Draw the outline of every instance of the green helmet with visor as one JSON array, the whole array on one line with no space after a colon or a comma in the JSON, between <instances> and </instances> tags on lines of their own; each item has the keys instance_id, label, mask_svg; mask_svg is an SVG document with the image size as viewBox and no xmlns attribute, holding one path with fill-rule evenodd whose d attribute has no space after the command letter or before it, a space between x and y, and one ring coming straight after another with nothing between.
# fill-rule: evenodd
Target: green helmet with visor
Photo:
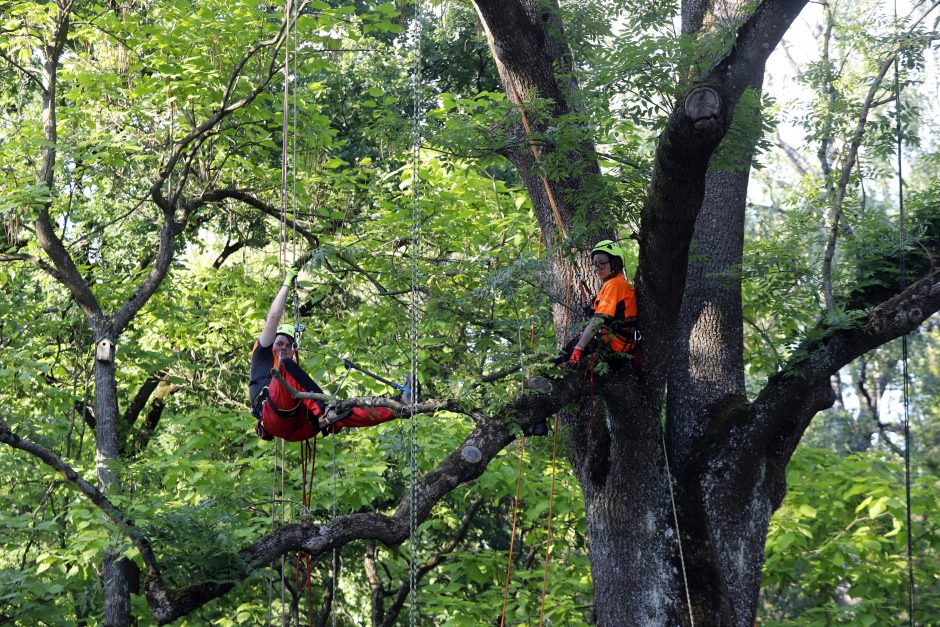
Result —
<instances>
[{"instance_id":1,"label":"green helmet with visor","mask_svg":"<svg viewBox=\"0 0 940 627\"><path fill-rule=\"evenodd\" d=\"M602 253L606 254L610 257L618 257L623 265L625 260L623 250L619 244L611 240L602 240L595 245L591 252L592 256L597 253Z\"/></svg>"},{"instance_id":2,"label":"green helmet with visor","mask_svg":"<svg viewBox=\"0 0 940 627\"><path fill-rule=\"evenodd\" d=\"M276 332L277 335L284 335L290 337L292 341L296 341L297 334L297 330L293 324L283 324L278 326Z\"/></svg>"}]
</instances>

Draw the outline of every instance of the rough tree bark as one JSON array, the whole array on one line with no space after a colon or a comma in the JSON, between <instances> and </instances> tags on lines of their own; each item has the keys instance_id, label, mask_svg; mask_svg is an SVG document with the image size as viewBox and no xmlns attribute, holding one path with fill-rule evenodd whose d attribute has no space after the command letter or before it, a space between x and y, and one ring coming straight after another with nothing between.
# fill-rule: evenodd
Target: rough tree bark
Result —
<instances>
[{"instance_id":1,"label":"rough tree bark","mask_svg":"<svg viewBox=\"0 0 940 627\"><path fill-rule=\"evenodd\" d=\"M690 463L715 417L745 401L744 348L740 269L743 252L746 197L752 156L757 137L740 149L732 170L711 169L706 173L704 201L696 221L693 237L695 244L675 338L675 351L668 378L666 406L668 451L677 484L678 524L690 567L690 601L694 609L708 607L710 597L722 602L704 616L718 616L728 624L747 624L756 609L765 534L754 530L766 529L770 515L764 503L744 498L732 516L727 515L729 492L737 495L738 485L724 490L704 489L721 483L722 477L709 475ZM729 3L725 6L687 1L688 10L683 10L683 33L700 33L712 24L732 22L741 3ZM761 90L765 64L753 63L745 79L748 89Z\"/></svg>"}]
</instances>

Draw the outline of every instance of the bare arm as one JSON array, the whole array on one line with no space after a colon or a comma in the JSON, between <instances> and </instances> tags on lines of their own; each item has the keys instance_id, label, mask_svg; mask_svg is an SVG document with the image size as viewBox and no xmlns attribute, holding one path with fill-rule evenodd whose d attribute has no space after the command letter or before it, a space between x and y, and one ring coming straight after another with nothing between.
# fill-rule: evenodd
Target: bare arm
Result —
<instances>
[{"instance_id":1,"label":"bare arm","mask_svg":"<svg viewBox=\"0 0 940 627\"><path fill-rule=\"evenodd\" d=\"M265 347L273 345L276 336L276 332L285 311L288 295L298 272L295 267L289 267L286 273L284 281L273 301L269 309L264 327L258 339L259 345Z\"/></svg>"},{"instance_id":2,"label":"bare arm","mask_svg":"<svg viewBox=\"0 0 940 627\"><path fill-rule=\"evenodd\" d=\"M258 339L260 346L272 346L275 339L277 328L285 311L287 299L290 289L290 285L282 285L279 290L272 303L269 310L264 327Z\"/></svg>"},{"instance_id":3,"label":"bare arm","mask_svg":"<svg viewBox=\"0 0 940 627\"><path fill-rule=\"evenodd\" d=\"M576 346L576 348L584 349L587 345L595 336L603 326L605 322L605 317L596 315L589 320L581 334L580 339Z\"/></svg>"}]
</instances>

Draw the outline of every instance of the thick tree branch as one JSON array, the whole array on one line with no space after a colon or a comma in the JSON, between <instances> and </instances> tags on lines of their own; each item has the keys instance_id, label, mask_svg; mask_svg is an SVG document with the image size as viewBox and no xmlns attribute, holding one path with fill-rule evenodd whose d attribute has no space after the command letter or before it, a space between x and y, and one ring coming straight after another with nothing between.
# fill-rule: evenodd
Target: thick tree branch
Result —
<instances>
[{"instance_id":1,"label":"thick tree branch","mask_svg":"<svg viewBox=\"0 0 940 627\"><path fill-rule=\"evenodd\" d=\"M277 220L281 220L281 213L279 209L260 199L247 190L231 188L224 188L206 191L199 199L201 203L215 203L227 199L237 200ZM298 233L314 248L320 247L319 237L311 231L298 224L296 228Z\"/></svg>"},{"instance_id":2,"label":"thick tree branch","mask_svg":"<svg viewBox=\"0 0 940 627\"><path fill-rule=\"evenodd\" d=\"M45 93L45 87L41 77L34 72L22 66L9 56L2 50L0 50L0 57L13 66L29 80L35 84Z\"/></svg>"},{"instance_id":3,"label":"thick tree branch","mask_svg":"<svg viewBox=\"0 0 940 627\"><path fill-rule=\"evenodd\" d=\"M148 539L135 525L133 520L117 507L98 489L80 477L78 473L54 453L35 443L12 432L1 415L0 417L0 442L25 452L37 458L56 471L71 485L90 500L121 532L131 540L140 553L145 564L149 578L154 581L161 581L160 570Z\"/></svg>"},{"instance_id":4,"label":"thick tree branch","mask_svg":"<svg viewBox=\"0 0 940 627\"><path fill-rule=\"evenodd\" d=\"M421 479L415 489L417 501L412 504L410 495L405 497L391 516L375 513L354 514L337 518L324 525L306 523L288 525L263 538L241 552L241 559L251 568L263 567L288 552L301 551L316 556L354 540L373 539L393 547L408 538L411 507L415 507L418 522L425 520L435 505L455 487L479 477L493 458L515 439L513 422L524 428L542 420L578 397L581 393L580 374L576 373L556 382L549 393L527 393L520 395L503 407L502 412L509 420L472 412L477 425L460 446ZM138 549L147 568L146 594L156 621L161 624L170 622L230 590L235 584L208 582L177 590L166 588L149 541L127 516L116 507L96 488L79 477L77 473L50 451L13 433L0 416L0 441L37 457L58 472L107 515ZM463 451L469 447L480 452L480 460L474 455L463 456Z\"/></svg>"},{"instance_id":5,"label":"thick tree branch","mask_svg":"<svg viewBox=\"0 0 940 627\"><path fill-rule=\"evenodd\" d=\"M678 101L659 140L651 182L641 219L639 264L636 283L640 326L645 336L648 358L643 366L655 381L664 376L671 359L674 333L680 310L688 267L688 253L696 219L705 195L705 178L710 158L730 127L735 106L757 71L761 72L768 57L805 4L807 0L764 0L739 28L734 46L729 55L720 61Z\"/></svg>"},{"instance_id":6,"label":"thick tree branch","mask_svg":"<svg viewBox=\"0 0 940 627\"><path fill-rule=\"evenodd\" d=\"M159 384L166 378L166 373L162 372L158 372L149 376L141 385L130 404L125 411L122 420L128 425L133 425L136 421Z\"/></svg>"},{"instance_id":7,"label":"thick tree branch","mask_svg":"<svg viewBox=\"0 0 940 627\"><path fill-rule=\"evenodd\" d=\"M796 350L797 357L779 373L771 377L753 404L753 412L757 419L754 423L756 448L763 448L762 443L777 460L785 464L817 409L807 406L807 412L794 411L795 400L813 397L822 386L829 387L829 377L845 365L867 352L917 329L926 319L940 310L940 269L934 269L908 289L872 310L865 321L853 328L833 330L822 339L810 341Z\"/></svg>"},{"instance_id":8,"label":"thick tree branch","mask_svg":"<svg viewBox=\"0 0 940 627\"><path fill-rule=\"evenodd\" d=\"M221 268L230 256L243 249L249 246L249 242L245 240L241 240L233 242L229 239L212 265L213 269L217 269Z\"/></svg>"},{"instance_id":9,"label":"thick tree branch","mask_svg":"<svg viewBox=\"0 0 940 627\"><path fill-rule=\"evenodd\" d=\"M173 212L164 210L164 219L161 228L158 249L153 265L148 275L141 284L127 300L114 314L111 318L111 331L116 336L122 331L157 289L168 271L173 259L176 235L182 230L183 225L175 221Z\"/></svg>"},{"instance_id":10,"label":"thick tree branch","mask_svg":"<svg viewBox=\"0 0 940 627\"><path fill-rule=\"evenodd\" d=\"M63 280L63 275L59 273L55 267L51 266L42 259L31 255L21 254L0 254L0 262L5 262L24 261L31 264L37 268L45 272L55 279L61 281Z\"/></svg>"},{"instance_id":11,"label":"thick tree branch","mask_svg":"<svg viewBox=\"0 0 940 627\"><path fill-rule=\"evenodd\" d=\"M37 241L57 270L58 275L89 319L98 324L104 318L99 304L88 285L79 272L53 227L49 211L54 200L55 168L57 153L57 74L59 61L68 37L72 3L69 1L59 7L52 43L44 46L43 53L42 81L43 85L42 116L44 144L41 151L41 167L38 181L45 189L48 196L38 209L34 224Z\"/></svg>"},{"instance_id":12,"label":"thick tree branch","mask_svg":"<svg viewBox=\"0 0 940 627\"><path fill-rule=\"evenodd\" d=\"M410 495L405 497L391 516L373 512L341 516L323 525L308 523L290 524L266 536L240 553L240 559L252 569L269 563L288 552L301 551L316 556L356 540L375 540L390 546L398 545L409 537L411 508L415 506L418 523L424 521L438 502L455 487L479 477L493 458L515 439L512 423L525 427L542 420L578 397L580 392L580 374L573 374L556 382L551 393L544 394L530 393L520 395L503 407L502 413L507 419L487 416L475 411L476 428L467 436L464 442L418 482L415 488L416 502L412 504ZM228 592L235 584L207 582L177 590L167 589L160 579L146 581L146 592L155 620L160 624L165 624ZM463 450L473 448L480 453L479 461L474 454L464 457Z\"/></svg>"}]
</instances>

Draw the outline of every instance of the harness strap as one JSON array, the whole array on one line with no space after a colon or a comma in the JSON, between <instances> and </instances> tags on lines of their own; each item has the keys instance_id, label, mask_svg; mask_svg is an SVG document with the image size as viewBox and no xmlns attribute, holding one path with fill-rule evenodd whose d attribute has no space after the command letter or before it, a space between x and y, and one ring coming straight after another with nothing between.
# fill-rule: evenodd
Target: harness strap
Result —
<instances>
[{"instance_id":1,"label":"harness strap","mask_svg":"<svg viewBox=\"0 0 940 627\"><path fill-rule=\"evenodd\" d=\"M268 386L265 386L257 396L252 405L252 416L259 420L262 420L264 406L269 403L269 393ZM285 417L292 417L296 416L297 412L301 405L299 400L296 405L289 409L280 409L270 403L271 408L278 416Z\"/></svg>"}]
</instances>

